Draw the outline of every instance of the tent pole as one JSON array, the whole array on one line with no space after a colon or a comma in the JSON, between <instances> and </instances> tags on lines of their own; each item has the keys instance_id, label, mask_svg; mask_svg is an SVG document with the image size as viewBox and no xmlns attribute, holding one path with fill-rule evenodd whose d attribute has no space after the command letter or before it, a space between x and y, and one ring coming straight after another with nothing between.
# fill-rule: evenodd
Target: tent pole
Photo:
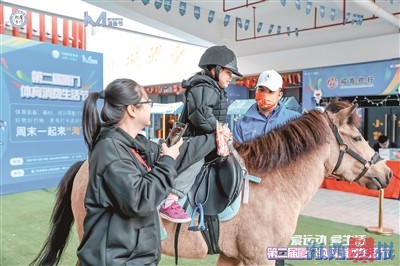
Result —
<instances>
[{"instance_id":1,"label":"tent pole","mask_svg":"<svg viewBox=\"0 0 400 266\"><path fill-rule=\"evenodd\" d=\"M163 114L162 117L162 134L164 140L165 138L165 114Z\"/></svg>"}]
</instances>

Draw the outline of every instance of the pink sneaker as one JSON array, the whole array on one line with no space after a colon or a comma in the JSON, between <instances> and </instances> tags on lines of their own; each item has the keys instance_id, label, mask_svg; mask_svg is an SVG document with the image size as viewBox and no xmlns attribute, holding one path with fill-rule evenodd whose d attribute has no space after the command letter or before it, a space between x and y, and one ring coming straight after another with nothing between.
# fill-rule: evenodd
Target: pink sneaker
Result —
<instances>
[{"instance_id":1,"label":"pink sneaker","mask_svg":"<svg viewBox=\"0 0 400 266\"><path fill-rule=\"evenodd\" d=\"M165 219L175 223L186 223L191 221L191 218L185 211L178 203L174 201L170 206L166 207L163 204L160 209L160 216Z\"/></svg>"}]
</instances>

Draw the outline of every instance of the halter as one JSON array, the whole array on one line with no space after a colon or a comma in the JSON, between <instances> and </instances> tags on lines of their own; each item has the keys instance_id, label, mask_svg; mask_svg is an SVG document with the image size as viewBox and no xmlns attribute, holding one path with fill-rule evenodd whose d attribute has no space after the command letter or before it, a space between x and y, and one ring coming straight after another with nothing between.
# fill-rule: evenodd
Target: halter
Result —
<instances>
[{"instance_id":1,"label":"halter","mask_svg":"<svg viewBox=\"0 0 400 266\"><path fill-rule=\"evenodd\" d=\"M350 148L349 148L347 144L345 144L337 128L332 122L328 114L327 113L328 120L331 122L332 126L332 130L339 144L339 147L340 151L338 160L332 172L334 173L340 166L342 162L344 154L346 153L364 165L364 168L360 174L352 181L357 182L362 176L366 175L365 174L372 165L377 163L378 162L383 159L379 156L379 153L375 152L374 154L369 161L368 161L363 158L357 153ZM344 146L344 149L340 148Z\"/></svg>"}]
</instances>

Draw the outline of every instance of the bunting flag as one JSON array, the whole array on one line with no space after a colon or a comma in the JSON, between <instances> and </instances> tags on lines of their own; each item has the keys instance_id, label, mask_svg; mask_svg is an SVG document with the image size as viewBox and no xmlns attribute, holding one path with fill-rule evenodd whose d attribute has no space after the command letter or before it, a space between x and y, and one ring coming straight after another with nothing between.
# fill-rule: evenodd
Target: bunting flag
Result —
<instances>
[{"instance_id":1,"label":"bunting flag","mask_svg":"<svg viewBox=\"0 0 400 266\"><path fill-rule=\"evenodd\" d=\"M168 13L171 9L172 5L172 0L164 0L164 8Z\"/></svg>"},{"instance_id":2,"label":"bunting flag","mask_svg":"<svg viewBox=\"0 0 400 266\"><path fill-rule=\"evenodd\" d=\"M281 27L279 24L277 27L277 34L279 35L281 32Z\"/></svg>"},{"instance_id":3,"label":"bunting flag","mask_svg":"<svg viewBox=\"0 0 400 266\"><path fill-rule=\"evenodd\" d=\"M208 16L208 22L211 23L213 22L215 14L215 11L211 10L210 9Z\"/></svg>"},{"instance_id":4,"label":"bunting flag","mask_svg":"<svg viewBox=\"0 0 400 266\"><path fill-rule=\"evenodd\" d=\"M336 14L336 9L332 8L331 11L331 19L332 21L335 20Z\"/></svg>"},{"instance_id":5,"label":"bunting flag","mask_svg":"<svg viewBox=\"0 0 400 266\"><path fill-rule=\"evenodd\" d=\"M156 8L157 9L161 8L163 3L163 0L155 0L154 4Z\"/></svg>"},{"instance_id":6,"label":"bunting flag","mask_svg":"<svg viewBox=\"0 0 400 266\"><path fill-rule=\"evenodd\" d=\"M283 6L287 5L286 4L286 0L281 0L282 7Z\"/></svg>"},{"instance_id":7,"label":"bunting flag","mask_svg":"<svg viewBox=\"0 0 400 266\"><path fill-rule=\"evenodd\" d=\"M309 15L311 11L312 6L312 2L309 0L308 2L307 0L306 9L306 14Z\"/></svg>"},{"instance_id":8,"label":"bunting flag","mask_svg":"<svg viewBox=\"0 0 400 266\"><path fill-rule=\"evenodd\" d=\"M244 24L244 28L246 32L247 31L249 27L250 21L251 20L246 19Z\"/></svg>"},{"instance_id":9,"label":"bunting flag","mask_svg":"<svg viewBox=\"0 0 400 266\"><path fill-rule=\"evenodd\" d=\"M324 18L325 16L325 6L321 5L323 6L320 6L320 14L321 18Z\"/></svg>"},{"instance_id":10,"label":"bunting flag","mask_svg":"<svg viewBox=\"0 0 400 266\"><path fill-rule=\"evenodd\" d=\"M362 25L363 19L364 16L362 15L358 15L358 24L356 25Z\"/></svg>"},{"instance_id":11,"label":"bunting flag","mask_svg":"<svg viewBox=\"0 0 400 266\"><path fill-rule=\"evenodd\" d=\"M263 24L263 22L259 22L257 27L257 31L258 33L262 30Z\"/></svg>"},{"instance_id":12,"label":"bunting flag","mask_svg":"<svg viewBox=\"0 0 400 266\"><path fill-rule=\"evenodd\" d=\"M200 17L200 7L198 6L194 6L194 17L197 19L201 18Z\"/></svg>"},{"instance_id":13,"label":"bunting flag","mask_svg":"<svg viewBox=\"0 0 400 266\"><path fill-rule=\"evenodd\" d=\"M290 27L288 25L287 30L287 35L290 36Z\"/></svg>"},{"instance_id":14,"label":"bunting flag","mask_svg":"<svg viewBox=\"0 0 400 266\"><path fill-rule=\"evenodd\" d=\"M300 0L296 0L295 3L297 9L300 10L301 9L301 5Z\"/></svg>"},{"instance_id":15,"label":"bunting flag","mask_svg":"<svg viewBox=\"0 0 400 266\"><path fill-rule=\"evenodd\" d=\"M145 5L149 4L150 0L142 0L143 4Z\"/></svg>"},{"instance_id":16,"label":"bunting flag","mask_svg":"<svg viewBox=\"0 0 400 266\"><path fill-rule=\"evenodd\" d=\"M358 24L358 15L357 14L353 14L352 21L352 25L356 24L357 22Z\"/></svg>"},{"instance_id":17,"label":"bunting flag","mask_svg":"<svg viewBox=\"0 0 400 266\"><path fill-rule=\"evenodd\" d=\"M182 2L182 0L179 5L179 12L181 16L185 15L186 13L186 2Z\"/></svg>"},{"instance_id":18,"label":"bunting flag","mask_svg":"<svg viewBox=\"0 0 400 266\"><path fill-rule=\"evenodd\" d=\"M225 15L224 21L224 25L225 27L228 26L228 25L230 21L230 15Z\"/></svg>"},{"instance_id":19,"label":"bunting flag","mask_svg":"<svg viewBox=\"0 0 400 266\"><path fill-rule=\"evenodd\" d=\"M345 22L347 23L348 22L351 15L351 13L349 12L347 12L345 18Z\"/></svg>"},{"instance_id":20,"label":"bunting flag","mask_svg":"<svg viewBox=\"0 0 400 266\"><path fill-rule=\"evenodd\" d=\"M274 24L271 24L269 28L268 33L271 34L273 30L274 26Z\"/></svg>"},{"instance_id":21,"label":"bunting flag","mask_svg":"<svg viewBox=\"0 0 400 266\"><path fill-rule=\"evenodd\" d=\"M241 29L243 26L241 18L237 18L237 24Z\"/></svg>"},{"instance_id":22,"label":"bunting flag","mask_svg":"<svg viewBox=\"0 0 400 266\"><path fill-rule=\"evenodd\" d=\"M299 33L299 31L297 27L296 26L295 31L296 37L298 37Z\"/></svg>"}]
</instances>

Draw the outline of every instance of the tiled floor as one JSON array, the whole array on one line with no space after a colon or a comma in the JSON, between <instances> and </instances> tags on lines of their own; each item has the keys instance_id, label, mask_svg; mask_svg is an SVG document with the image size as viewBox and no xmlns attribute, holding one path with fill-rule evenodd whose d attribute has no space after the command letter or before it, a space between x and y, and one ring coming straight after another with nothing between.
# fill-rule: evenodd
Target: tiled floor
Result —
<instances>
[{"instance_id":1,"label":"tiled floor","mask_svg":"<svg viewBox=\"0 0 400 266\"><path fill-rule=\"evenodd\" d=\"M374 197L361 195L333 190L325 189L321 188L306 207L301 213L303 215L348 224L368 227L373 226L378 226L379 220L379 197ZM383 203L383 218L382 227L392 229L394 233L399 234L400 228L400 200L384 198Z\"/></svg>"}]
</instances>

